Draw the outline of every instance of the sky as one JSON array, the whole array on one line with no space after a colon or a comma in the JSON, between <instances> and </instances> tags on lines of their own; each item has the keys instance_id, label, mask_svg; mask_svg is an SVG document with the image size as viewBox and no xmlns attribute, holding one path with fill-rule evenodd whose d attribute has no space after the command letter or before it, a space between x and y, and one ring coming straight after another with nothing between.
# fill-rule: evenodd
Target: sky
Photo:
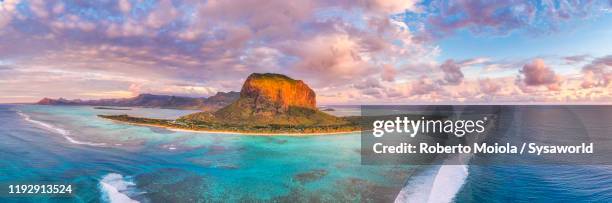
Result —
<instances>
[{"instance_id":1,"label":"sky","mask_svg":"<svg viewBox=\"0 0 612 203\"><path fill-rule=\"evenodd\" d=\"M453 1L329 0L235 0L220 1L180 0L101 0L97 1L19 0L0 0L0 103L36 102L44 97L78 99L125 98L147 93L199 97L208 97L220 91L239 91L245 78L254 71L280 73L304 81L316 91L318 104L414 104L444 103L459 104L484 103L612 103L612 0L529 1L461 0Z\"/></svg>"}]
</instances>

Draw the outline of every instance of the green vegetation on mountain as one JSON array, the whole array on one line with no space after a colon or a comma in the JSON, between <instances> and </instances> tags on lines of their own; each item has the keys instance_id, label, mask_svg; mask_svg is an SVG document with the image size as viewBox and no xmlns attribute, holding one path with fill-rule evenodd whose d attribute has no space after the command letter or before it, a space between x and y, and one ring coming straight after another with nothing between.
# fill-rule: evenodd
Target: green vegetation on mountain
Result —
<instances>
[{"instance_id":1,"label":"green vegetation on mountain","mask_svg":"<svg viewBox=\"0 0 612 203\"><path fill-rule=\"evenodd\" d=\"M135 107L158 108L185 109L189 109L207 111L215 111L235 101L239 96L238 92L220 92L208 98L198 98L164 95L142 94L131 98L111 99L89 100L82 100L78 99L70 100L62 98L56 99L45 98L36 103L40 105L79 105L117 107Z\"/></svg>"},{"instance_id":2,"label":"green vegetation on mountain","mask_svg":"<svg viewBox=\"0 0 612 203\"><path fill-rule=\"evenodd\" d=\"M321 111L316 108L316 93L302 81L293 79L283 75L270 73L260 74L254 73L249 76L243 85L239 98L232 103L214 112L200 112L184 116L176 120L166 120L131 117L126 115L110 116L99 116L104 118L139 124L160 126L193 130L238 132L251 133L328 133L358 131L360 126L355 119L350 119L334 116Z\"/></svg>"}]
</instances>

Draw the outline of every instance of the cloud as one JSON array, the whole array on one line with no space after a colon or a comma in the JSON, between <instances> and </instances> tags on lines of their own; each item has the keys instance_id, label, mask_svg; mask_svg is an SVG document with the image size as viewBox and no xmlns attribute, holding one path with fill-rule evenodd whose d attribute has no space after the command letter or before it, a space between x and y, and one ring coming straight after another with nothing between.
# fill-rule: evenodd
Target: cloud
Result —
<instances>
[{"instance_id":1,"label":"cloud","mask_svg":"<svg viewBox=\"0 0 612 203\"><path fill-rule=\"evenodd\" d=\"M364 80L363 81L356 84L354 84L354 87L358 89L369 89L374 88L379 89L377 88L382 88L382 86L378 79L373 78L369 78Z\"/></svg>"},{"instance_id":2,"label":"cloud","mask_svg":"<svg viewBox=\"0 0 612 203\"><path fill-rule=\"evenodd\" d=\"M130 0L119 0L118 2L118 6L119 10L123 12L124 13L129 13L131 10L132 6L130 2L128 1Z\"/></svg>"},{"instance_id":3,"label":"cloud","mask_svg":"<svg viewBox=\"0 0 612 203\"><path fill-rule=\"evenodd\" d=\"M69 30L80 29L81 31L88 32L92 31L96 28L96 24L93 23L82 19L79 16L75 15L68 15L61 21L55 21L51 23L52 28L55 29L61 30L65 29Z\"/></svg>"},{"instance_id":4,"label":"cloud","mask_svg":"<svg viewBox=\"0 0 612 203\"><path fill-rule=\"evenodd\" d=\"M572 1L494 1L472 0L462 0L458 1L432 1L426 4L428 11L425 18L427 22L426 36L437 38L450 35L459 30L465 29L478 34L505 35L511 32L524 28L531 32L548 32L557 30L560 23L570 21L573 19L584 18L602 13L602 8L606 8L610 6L602 1L591 1L576 3Z\"/></svg>"},{"instance_id":5,"label":"cloud","mask_svg":"<svg viewBox=\"0 0 612 203\"><path fill-rule=\"evenodd\" d=\"M392 82L394 81L397 74L397 70L391 65L390 64L386 64L381 68L383 69L381 74L381 78L383 81Z\"/></svg>"},{"instance_id":6,"label":"cloud","mask_svg":"<svg viewBox=\"0 0 612 203\"><path fill-rule=\"evenodd\" d=\"M111 91L93 92L89 92L79 93L80 96L90 97L97 98L124 98L136 96L131 92L129 91L120 90L116 90L118 91Z\"/></svg>"},{"instance_id":7,"label":"cloud","mask_svg":"<svg viewBox=\"0 0 612 203\"><path fill-rule=\"evenodd\" d=\"M375 88L371 88L369 89L365 89L361 91L362 94L374 97L381 97L382 95L382 93L380 89Z\"/></svg>"},{"instance_id":8,"label":"cloud","mask_svg":"<svg viewBox=\"0 0 612 203\"><path fill-rule=\"evenodd\" d=\"M470 66L474 65L485 64L490 62L490 59L485 57L476 57L478 58L473 58L464 60L460 62L461 66Z\"/></svg>"},{"instance_id":9,"label":"cloud","mask_svg":"<svg viewBox=\"0 0 612 203\"><path fill-rule=\"evenodd\" d=\"M15 15L16 11L17 4L19 4L20 0L7 0L0 2L0 30L1 30L6 26L13 20L13 16Z\"/></svg>"},{"instance_id":10,"label":"cloud","mask_svg":"<svg viewBox=\"0 0 612 203\"><path fill-rule=\"evenodd\" d=\"M26 70L70 72L100 72L115 88L117 80L111 76L128 76L141 82L141 91L146 91L148 86L156 87L164 83L159 81L183 81L195 87L204 87L222 90L236 90L241 80L252 72L278 72L309 81L314 88L351 85L364 78L379 74L379 68L384 67L384 77L389 81L401 76L403 66L394 66L403 59L423 63L435 57L431 49L412 40L412 33L400 22L387 18L391 14L407 10L416 11L415 2L369 1L287 1L275 0L262 2L257 0L235 1L209 1L205 2L161 0L152 2L119 0L115 1L32 1L20 4L23 9L17 10L17 1L7 0L0 3L1 27L9 26L0 33L0 55L14 60L16 64ZM122 82L120 86L127 92L130 87ZM64 74L47 80L62 80ZM113 87L104 92L118 92ZM185 93L184 88L171 88ZM203 94L207 91L190 91ZM83 82L75 79L74 83Z\"/></svg>"},{"instance_id":11,"label":"cloud","mask_svg":"<svg viewBox=\"0 0 612 203\"><path fill-rule=\"evenodd\" d=\"M43 0L30 0L29 3L30 7L29 7L30 9L37 17L42 18L46 18L50 15L48 11L46 2Z\"/></svg>"},{"instance_id":12,"label":"cloud","mask_svg":"<svg viewBox=\"0 0 612 203\"><path fill-rule=\"evenodd\" d=\"M174 21L174 19L178 17L180 15L179 14L177 10L172 3L171 0L160 0L154 10L151 11L148 15L145 22L147 26L152 27L150 28L158 29L167 24Z\"/></svg>"},{"instance_id":13,"label":"cloud","mask_svg":"<svg viewBox=\"0 0 612 203\"><path fill-rule=\"evenodd\" d=\"M500 83L488 78L480 80L479 81L479 87L481 91L482 92L486 94L491 95L495 94L499 91L501 90L502 86Z\"/></svg>"},{"instance_id":14,"label":"cloud","mask_svg":"<svg viewBox=\"0 0 612 203\"><path fill-rule=\"evenodd\" d=\"M53 6L52 11L54 14L58 15L64 12L65 10L65 4L62 2L58 2Z\"/></svg>"},{"instance_id":15,"label":"cloud","mask_svg":"<svg viewBox=\"0 0 612 203\"><path fill-rule=\"evenodd\" d=\"M177 18L181 15L171 0L163 0L157 1L149 5L147 11L139 16L135 16L131 15L132 8L133 6L131 2L127 0L119 0L116 6L121 13L112 13L123 20L106 23L102 25L105 29L105 34L111 38L124 37L153 37L160 34L160 30L162 30L171 24L177 22ZM141 3L141 8L146 6Z\"/></svg>"},{"instance_id":16,"label":"cloud","mask_svg":"<svg viewBox=\"0 0 612 203\"><path fill-rule=\"evenodd\" d=\"M456 61L452 59L447 59L444 63L439 66L440 70L444 73L444 80L445 84L456 85L462 82L464 78L464 74L461 69L464 67L483 64L487 63L490 60L487 58L471 58L473 59L468 59L461 61Z\"/></svg>"},{"instance_id":17,"label":"cloud","mask_svg":"<svg viewBox=\"0 0 612 203\"><path fill-rule=\"evenodd\" d=\"M146 93L167 95L184 96L193 96L197 97L206 96L211 96L215 94L219 91L218 89L201 85L184 84L167 82L161 83L147 83L133 83L129 85L127 91L115 91L110 93L116 93L120 92L124 95L118 97L125 97L136 96L140 94ZM96 95L90 94L91 97ZM97 97L105 98L101 96L97 96ZM112 97L105 97L108 98L114 98Z\"/></svg>"},{"instance_id":18,"label":"cloud","mask_svg":"<svg viewBox=\"0 0 612 203\"><path fill-rule=\"evenodd\" d=\"M296 64L296 70L307 74L328 75L338 81L351 79L358 75L360 75L374 67L364 59L364 53L361 48L359 40L348 35L340 34L338 35L327 35L314 38L299 44L299 46L293 46L288 49L288 53L294 56L301 58L302 60Z\"/></svg>"},{"instance_id":19,"label":"cloud","mask_svg":"<svg viewBox=\"0 0 612 203\"><path fill-rule=\"evenodd\" d=\"M440 69L444 72L444 80L449 84L457 84L461 83L464 77L464 75L461 70L461 66L451 59L449 59L444 62L444 63L440 65Z\"/></svg>"},{"instance_id":20,"label":"cloud","mask_svg":"<svg viewBox=\"0 0 612 203\"><path fill-rule=\"evenodd\" d=\"M590 57L590 55L584 54L580 55L576 55L563 57L563 59L567 62L565 63L572 64L579 63L584 61Z\"/></svg>"},{"instance_id":21,"label":"cloud","mask_svg":"<svg viewBox=\"0 0 612 203\"><path fill-rule=\"evenodd\" d=\"M584 88L591 88L597 85L599 82L595 77L595 75L593 71L587 70L589 71L584 71L583 76L583 82L581 83L581 87Z\"/></svg>"},{"instance_id":22,"label":"cloud","mask_svg":"<svg viewBox=\"0 0 612 203\"><path fill-rule=\"evenodd\" d=\"M592 62L586 65L582 68L583 76L583 81L581 87L585 88L600 87L606 87L612 85L612 55L608 55L599 58L595 58Z\"/></svg>"},{"instance_id":23,"label":"cloud","mask_svg":"<svg viewBox=\"0 0 612 203\"><path fill-rule=\"evenodd\" d=\"M373 0L369 1L365 0L360 0L358 1L349 1L349 3L355 3L368 10L376 12L387 13L401 13L405 11L419 11L416 5L417 1L407 0L398 1L394 0Z\"/></svg>"},{"instance_id":24,"label":"cloud","mask_svg":"<svg viewBox=\"0 0 612 203\"><path fill-rule=\"evenodd\" d=\"M524 77L522 81L525 85L530 86L547 86L549 90L558 90L561 82L562 78L558 75L549 67L545 64L544 60L540 59L534 59L531 63L525 64L519 72L523 77Z\"/></svg>"},{"instance_id":25,"label":"cloud","mask_svg":"<svg viewBox=\"0 0 612 203\"><path fill-rule=\"evenodd\" d=\"M30 98L49 96L58 97L96 97L142 93L155 93L202 96L219 91L238 90L245 77L253 72L277 72L306 81L324 101L361 102L392 101L396 102L421 101L468 101L494 95L496 99L524 99L530 96L547 99L579 86L582 81L565 81L559 91L553 93L540 90L560 85L561 70L525 67L519 84L507 78L509 72L526 64L523 60L510 62L479 57L438 62L442 49L433 41L420 40L421 35L429 33L447 35L463 29L476 33L503 34L522 28L529 30L542 23L544 30L557 23L583 17L581 11L589 11L599 6L597 2L573 6L562 1L554 10L545 1L542 8L535 8L531 2L499 1L435 1L429 2L376 0L372 1L284 0L203 1L181 0L142 1L138 0L96 1L27 1L5 0L0 2L0 61L11 61L11 69L1 69L0 95L26 95ZM583 69L584 80L590 91L600 91L610 78L603 73L609 73L602 59ZM492 75L490 79L478 80L472 74L479 71ZM603 98L598 94L586 93L575 98ZM422 16L414 22L407 20L410 15ZM539 90L532 93L521 92L521 88ZM579 56L569 56L567 60L579 60Z\"/></svg>"},{"instance_id":26,"label":"cloud","mask_svg":"<svg viewBox=\"0 0 612 203\"><path fill-rule=\"evenodd\" d=\"M421 76L419 79L412 82L409 87L409 91L410 95L422 95L434 93L436 91L440 89L440 86L434 82L431 78L425 76Z\"/></svg>"}]
</instances>

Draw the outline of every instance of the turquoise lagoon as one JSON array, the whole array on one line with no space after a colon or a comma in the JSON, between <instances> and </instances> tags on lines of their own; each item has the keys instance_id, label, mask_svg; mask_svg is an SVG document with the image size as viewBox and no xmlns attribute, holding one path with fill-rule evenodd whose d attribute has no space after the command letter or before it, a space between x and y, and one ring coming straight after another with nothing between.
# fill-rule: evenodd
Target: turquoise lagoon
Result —
<instances>
[{"instance_id":1,"label":"turquoise lagoon","mask_svg":"<svg viewBox=\"0 0 612 203\"><path fill-rule=\"evenodd\" d=\"M612 202L612 166L546 166L476 166L454 165L432 166L376 166L360 165L360 134L295 137L287 136L257 136L211 133L181 132L152 127L135 126L98 118L97 114L124 114L160 118L176 118L194 111L134 108L128 111L94 109L93 107L78 106L0 105L0 184L48 182L74 184L76 193L71 197L46 197L28 198L0 196L0 202L235 202L448 202ZM612 124L605 124L612 112L598 112L598 116L582 116L585 122L598 122L610 132ZM336 111L328 112L338 115L359 115L359 106L335 106ZM565 115L540 119L549 122L567 122Z\"/></svg>"},{"instance_id":2,"label":"turquoise lagoon","mask_svg":"<svg viewBox=\"0 0 612 203\"><path fill-rule=\"evenodd\" d=\"M160 128L129 125L99 118L97 114L119 114L126 113L130 115L163 118L173 118L194 112L178 110L135 108L127 111L95 109L87 106L63 106L5 105L0 107L0 174L0 182L54 182L75 184L76 194L73 198L59 197L29 199L0 197L9 200L96 202L130 201L153 202L236 201L393 201L415 168L408 166L366 166L360 164L360 138L358 133L339 135L297 137L285 136L260 136L191 132L178 132Z\"/></svg>"}]
</instances>

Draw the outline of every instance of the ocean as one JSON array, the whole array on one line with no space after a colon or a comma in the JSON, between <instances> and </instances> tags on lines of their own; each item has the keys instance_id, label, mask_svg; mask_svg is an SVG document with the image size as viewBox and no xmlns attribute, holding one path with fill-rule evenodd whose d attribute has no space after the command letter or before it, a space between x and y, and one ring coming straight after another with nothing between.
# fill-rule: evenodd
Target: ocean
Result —
<instances>
[{"instance_id":1,"label":"ocean","mask_svg":"<svg viewBox=\"0 0 612 203\"><path fill-rule=\"evenodd\" d=\"M52 197L29 199L14 197L0 197L1 202L11 201L52 202L58 201L81 202L127 202L131 201L146 202L191 202L195 200L208 201L276 201L280 202L317 200L324 201L392 201L404 185L406 179L415 169L410 166L366 166L360 164L360 140L358 134L298 137L282 136L253 136L226 134L179 132L158 128L127 125L99 118L95 115L127 113L131 115L164 118L175 118L193 111L135 108L129 111L105 110L82 106L1 105L0 111L0 183L39 182L74 183L76 193L74 197Z\"/></svg>"},{"instance_id":2,"label":"ocean","mask_svg":"<svg viewBox=\"0 0 612 203\"><path fill-rule=\"evenodd\" d=\"M362 165L360 161L360 134L297 137L285 136L256 136L210 133L181 132L152 127L136 126L119 123L95 117L99 114L123 114L160 118L176 118L194 111L136 108L127 111L98 109L80 106L0 105L0 183L29 183L46 182L75 184L75 195L70 197L0 197L0 202L194 202L247 201L303 202L312 201L335 202L547 202L555 201L584 202L612 202L612 168L608 166L470 166L464 165L418 166L400 165L396 166ZM329 113L340 115L358 115L358 106L332 107L337 110Z\"/></svg>"}]
</instances>

